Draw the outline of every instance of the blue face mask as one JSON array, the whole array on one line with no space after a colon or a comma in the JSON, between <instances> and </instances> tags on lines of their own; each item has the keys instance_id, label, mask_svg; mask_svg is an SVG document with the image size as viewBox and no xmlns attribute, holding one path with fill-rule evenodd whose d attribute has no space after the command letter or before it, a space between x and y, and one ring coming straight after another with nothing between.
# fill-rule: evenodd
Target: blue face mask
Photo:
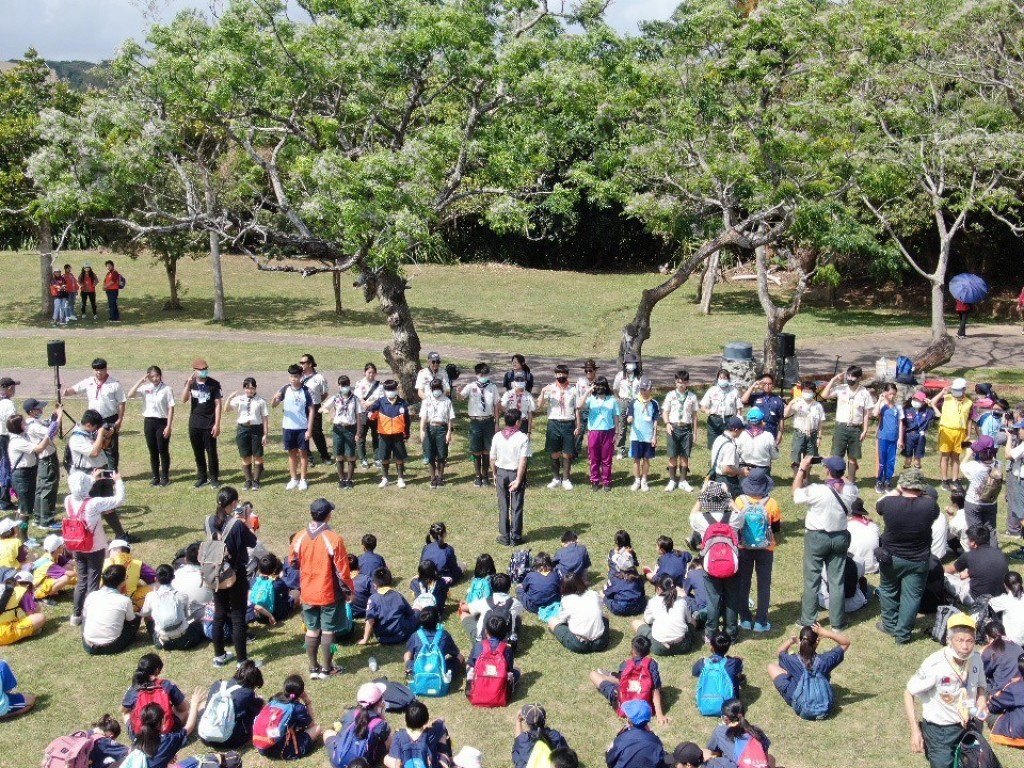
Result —
<instances>
[{"instance_id":1,"label":"blue face mask","mask_svg":"<svg viewBox=\"0 0 1024 768\"><path fill-rule=\"evenodd\" d=\"M340 392L343 396L347 396L352 392L351 387L345 386L344 386L340 388Z\"/></svg>"},{"instance_id":2,"label":"blue face mask","mask_svg":"<svg viewBox=\"0 0 1024 768\"><path fill-rule=\"evenodd\" d=\"M197 372L197 377L200 379L205 379L207 378L209 374L208 370L202 370Z\"/></svg>"}]
</instances>

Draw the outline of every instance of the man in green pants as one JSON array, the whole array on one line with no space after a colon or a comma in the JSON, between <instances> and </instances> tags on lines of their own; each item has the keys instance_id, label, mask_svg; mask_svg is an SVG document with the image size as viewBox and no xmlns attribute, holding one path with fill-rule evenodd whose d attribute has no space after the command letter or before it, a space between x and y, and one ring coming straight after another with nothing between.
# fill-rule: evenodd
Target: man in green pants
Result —
<instances>
[{"instance_id":1,"label":"man in green pants","mask_svg":"<svg viewBox=\"0 0 1024 768\"><path fill-rule=\"evenodd\" d=\"M835 430L833 434L832 455L841 458L846 457L849 461L849 478L852 483L856 483L856 476L862 454L862 444L867 435L874 400L871 394L861 383L863 372L859 366L850 365L845 373L838 374L829 381L821 395L823 401L834 397L837 401Z\"/></svg>"},{"instance_id":2,"label":"man in green pants","mask_svg":"<svg viewBox=\"0 0 1024 768\"><path fill-rule=\"evenodd\" d=\"M55 514L60 476L59 463L56 447L51 443L38 456L35 501L36 527L48 533L61 530L61 524L56 522ZM47 403L31 398L24 400L23 407L28 417L25 425L30 439L37 443L46 437L51 425L51 420L43 420L42 415Z\"/></svg>"}]
</instances>

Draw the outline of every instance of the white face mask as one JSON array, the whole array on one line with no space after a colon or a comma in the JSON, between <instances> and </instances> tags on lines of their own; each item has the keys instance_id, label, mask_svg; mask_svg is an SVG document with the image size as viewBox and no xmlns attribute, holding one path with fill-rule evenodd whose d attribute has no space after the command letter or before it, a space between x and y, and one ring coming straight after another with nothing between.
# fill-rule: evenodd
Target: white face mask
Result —
<instances>
[{"instance_id":1,"label":"white face mask","mask_svg":"<svg viewBox=\"0 0 1024 768\"><path fill-rule=\"evenodd\" d=\"M488 377L478 377L477 381L480 386L486 386L490 383L488 382L490 381Z\"/></svg>"},{"instance_id":2,"label":"white face mask","mask_svg":"<svg viewBox=\"0 0 1024 768\"><path fill-rule=\"evenodd\" d=\"M802 392L802 396L805 401L812 401L815 397L815 393L811 392Z\"/></svg>"},{"instance_id":3,"label":"white face mask","mask_svg":"<svg viewBox=\"0 0 1024 768\"><path fill-rule=\"evenodd\" d=\"M730 384L730 380L723 378L719 378L717 382L720 388L727 388Z\"/></svg>"},{"instance_id":4,"label":"white face mask","mask_svg":"<svg viewBox=\"0 0 1024 768\"><path fill-rule=\"evenodd\" d=\"M398 391L386 391L386 398L392 401L397 400L398 396Z\"/></svg>"},{"instance_id":5,"label":"white face mask","mask_svg":"<svg viewBox=\"0 0 1024 768\"><path fill-rule=\"evenodd\" d=\"M340 388L340 393L344 396L348 396L351 392L351 388L352 387L344 386Z\"/></svg>"},{"instance_id":6,"label":"white face mask","mask_svg":"<svg viewBox=\"0 0 1024 768\"><path fill-rule=\"evenodd\" d=\"M911 403L911 407L916 410L920 410L921 409L923 404L919 401L914 399Z\"/></svg>"},{"instance_id":7,"label":"white face mask","mask_svg":"<svg viewBox=\"0 0 1024 768\"><path fill-rule=\"evenodd\" d=\"M439 398L443 396L443 390L432 390L432 394L435 398Z\"/></svg>"},{"instance_id":8,"label":"white face mask","mask_svg":"<svg viewBox=\"0 0 1024 768\"><path fill-rule=\"evenodd\" d=\"M627 364L626 363L625 368L627 372L634 372L636 368L635 364Z\"/></svg>"},{"instance_id":9,"label":"white face mask","mask_svg":"<svg viewBox=\"0 0 1024 768\"><path fill-rule=\"evenodd\" d=\"M523 381L517 381L513 383L516 390L525 390L526 383Z\"/></svg>"}]
</instances>

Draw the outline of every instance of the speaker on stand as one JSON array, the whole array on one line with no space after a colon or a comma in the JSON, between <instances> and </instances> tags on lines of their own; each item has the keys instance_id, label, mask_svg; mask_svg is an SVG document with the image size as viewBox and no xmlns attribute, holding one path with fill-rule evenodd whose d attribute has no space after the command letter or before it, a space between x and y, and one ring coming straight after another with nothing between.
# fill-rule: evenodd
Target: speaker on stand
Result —
<instances>
[{"instance_id":1,"label":"speaker on stand","mask_svg":"<svg viewBox=\"0 0 1024 768\"><path fill-rule=\"evenodd\" d=\"M56 403L62 404L62 388L60 378L60 367L66 366L66 348L64 340L51 340L46 343L47 364L54 369L54 384L56 391ZM65 434L61 431L61 438Z\"/></svg>"},{"instance_id":2,"label":"speaker on stand","mask_svg":"<svg viewBox=\"0 0 1024 768\"><path fill-rule=\"evenodd\" d=\"M795 357L795 334L789 333L779 333L777 337L777 342L776 355L778 363L777 381L779 386L784 389L786 385L785 378L785 373L786 361Z\"/></svg>"}]
</instances>

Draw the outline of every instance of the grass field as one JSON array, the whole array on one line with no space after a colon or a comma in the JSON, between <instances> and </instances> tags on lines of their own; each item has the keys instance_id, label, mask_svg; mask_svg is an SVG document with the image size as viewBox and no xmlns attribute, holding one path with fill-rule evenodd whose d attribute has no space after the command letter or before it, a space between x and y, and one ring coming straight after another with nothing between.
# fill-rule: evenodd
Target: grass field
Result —
<instances>
[{"instance_id":1,"label":"grass field","mask_svg":"<svg viewBox=\"0 0 1024 768\"><path fill-rule=\"evenodd\" d=\"M911 755L902 705L902 686L921 660L938 647L920 632L909 646L898 647L872 627L878 617L878 601L852 617L852 650L834 676L839 708L835 717L820 723L802 722L782 703L764 669L792 630L799 611L803 517L790 498L788 460L782 460L775 478L785 521L773 577L772 632L765 638L745 633L733 652L745 658L750 685L745 693L751 719L769 734L780 766L798 768L925 765L924 757ZM411 299L432 341L482 350L613 355L620 327L642 286L654 284L657 276L567 275L482 266L413 268ZM289 535L306 524L310 500L322 494L340 505L333 524L351 544L370 531L404 586L414 574L424 534L432 521L445 520L460 559L470 563L483 551L507 560L507 552L494 543L496 502L493 491L473 488L465 450L466 419L459 421L451 466L452 482L444 489L430 491L415 448L409 489L376 489L373 474L361 470L354 492L340 493L326 468L315 468L307 493L285 492L286 466L276 414L264 490L252 495L262 522L261 536L274 552L284 553ZM524 677L508 710L472 709L460 693L428 702L432 715L446 719L457 749L467 743L483 750L487 766L508 765L516 711L526 702L540 702L589 768L598 767L620 723L586 678L590 669L616 667L628 654L630 619L613 617L611 650L588 657L567 653L534 616L527 618L518 662ZM0 768L23 768L36 764L47 741L117 709L138 657L152 648L143 639L121 656L94 659L82 652L78 630L68 626L69 602L62 597L41 636L2 650L26 691L41 695L33 714L4 726ZM652 467L654 489L645 495L628 491L627 462L616 462L613 493L591 494L582 463L575 466L576 491L547 491L547 461L533 460L526 500L526 535L533 552L554 550L564 529L576 529L596 563L590 580L599 586L605 576L604 557L618 528L627 528L645 565L654 563L656 536L668 533L682 547L693 495L662 493L666 464L661 450ZM323 333L335 338L384 342L389 337L375 310L346 288L346 316L336 323L329 281L260 275L242 260L225 260L232 329L239 333L224 356L242 368L278 367L289 333ZM172 439L173 483L166 489L150 488L139 408L133 402L122 440L123 471L130 484L124 517L129 529L143 537L135 552L153 566L169 561L177 549L198 538L204 516L213 511L213 491L191 488L191 455L181 430ZM182 265L187 311L171 316L159 311L165 292L162 276L142 261L124 267L131 284L123 299L125 324L157 327L168 336L143 352L136 342L118 344L107 356L118 369L146 366L156 349L169 366L191 360L196 351L175 342L176 331L208 329L211 304L204 261ZM733 338L759 338L764 324L749 291L729 288L718 294L717 317L691 332L697 311L682 291L657 310L655 337L645 349L656 355L707 354ZM309 685L317 721L329 723L354 702L355 688L374 677L366 663L374 655L390 678L402 679L401 649L346 644L339 655L345 674ZM661 660L669 725L652 727L669 749L685 739L705 743L717 722L697 714L690 668L700 653ZM306 671L299 622L295 619L274 628L259 629L250 653L266 660L264 696L276 692L286 674ZM43 325L34 314L36 257L2 255L7 306L0 331ZM165 652L165 675L186 690L218 679L209 647L192 652ZM848 334L918 323L915 317L854 313L841 331ZM3 366L37 366L41 340L4 340ZM836 335L836 317L810 311L792 322L796 333ZM222 480L240 485L241 474L230 433L221 440ZM461 648L469 649L449 603L449 623ZM1004 766L1024 766L1020 754L999 749ZM707 471L708 451L696 448L694 471ZM244 756L247 767L269 764L252 750ZM337 354L361 361L368 353L358 347ZM870 508L875 498L872 481L860 482ZM327 765L322 750L298 765ZM934 478L937 460L929 455L925 468ZM465 595L465 583L452 591L452 601ZM865 466L874 462L873 449L866 448ZM183 755L203 750L195 741ZM91 351L74 364L87 364Z\"/></svg>"}]
</instances>

